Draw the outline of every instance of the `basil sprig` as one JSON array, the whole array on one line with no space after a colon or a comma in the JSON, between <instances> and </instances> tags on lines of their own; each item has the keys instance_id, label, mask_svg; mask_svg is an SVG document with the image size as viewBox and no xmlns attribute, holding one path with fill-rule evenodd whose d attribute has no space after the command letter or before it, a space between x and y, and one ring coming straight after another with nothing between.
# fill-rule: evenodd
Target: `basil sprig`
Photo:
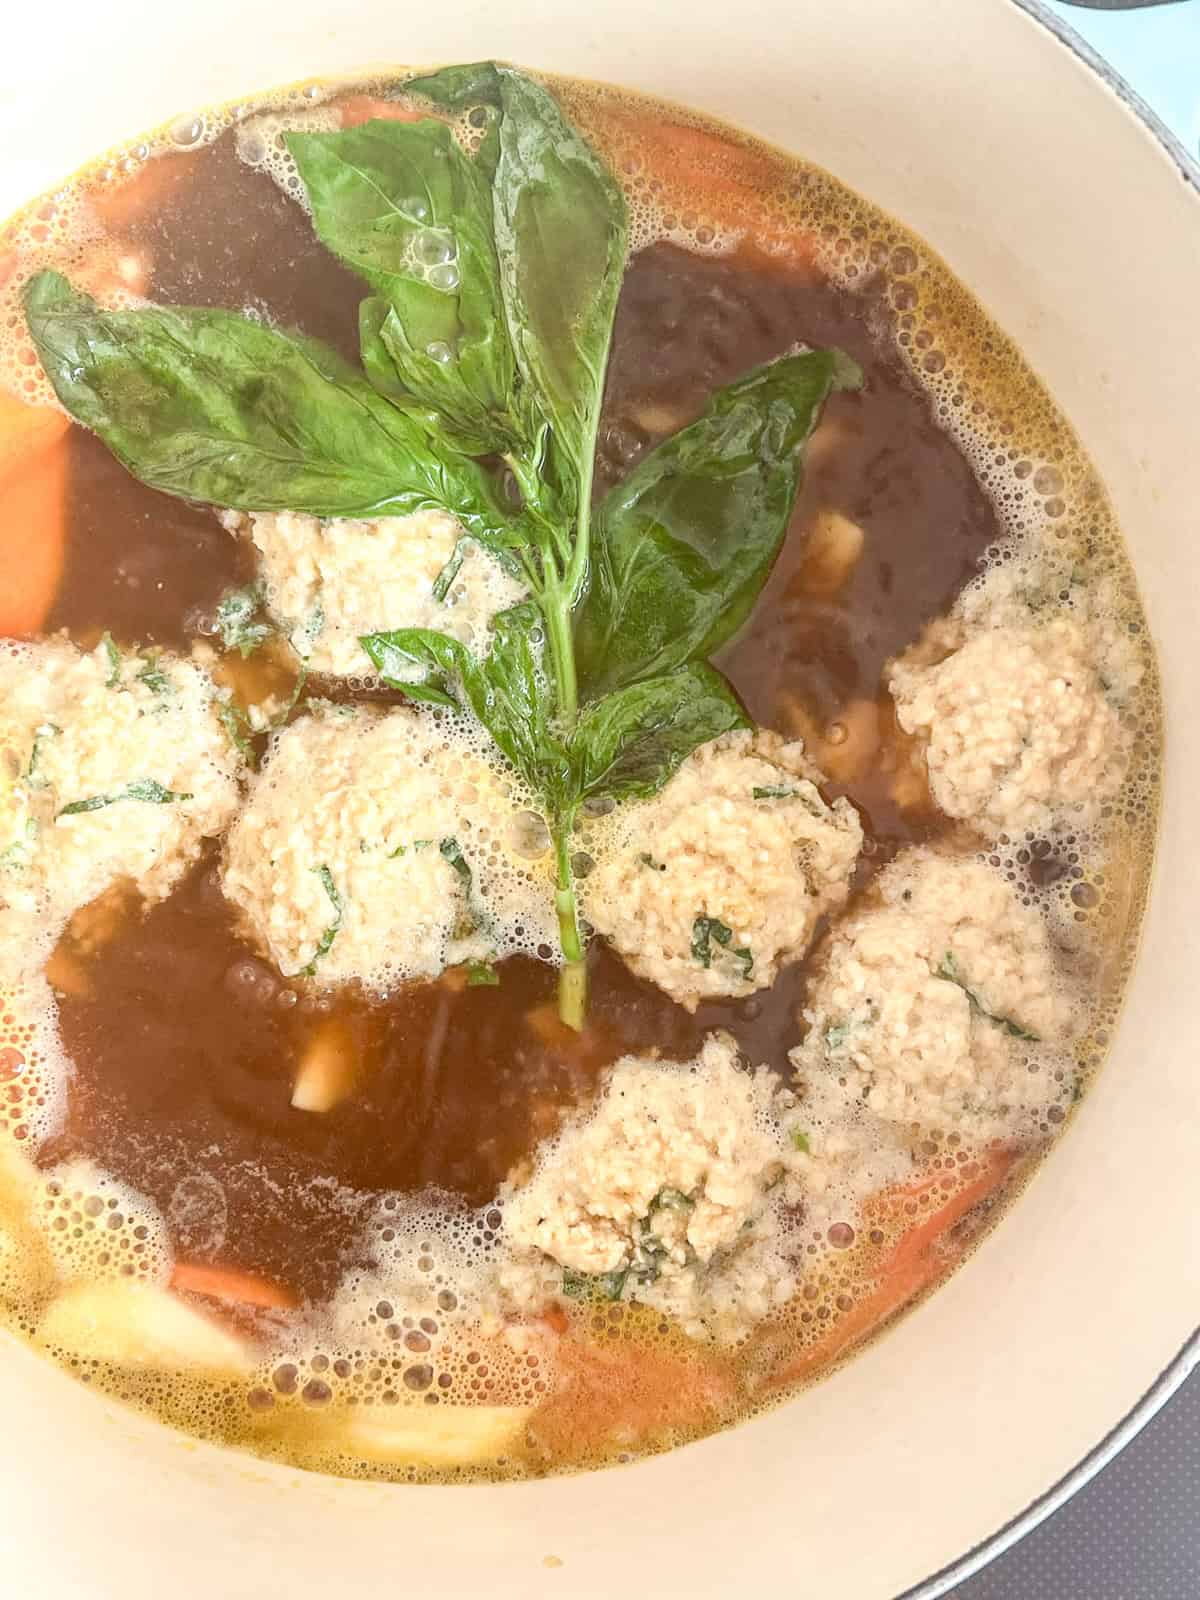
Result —
<instances>
[{"instance_id":1,"label":"basil sprig","mask_svg":"<svg viewBox=\"0 0 1200 1600\"><path fill-rule=\"evenodd\" d=\"M801 479L800 453L831 390L859 382L855 366L836 352L795 353L755 370L714 395L702 418L661 444L593 508L594 454L613 324L628 251L628 218L620 184L543 86L516 70L485 61L409 80L404 92L430 102L431 116L412 123L377 120L343 131L287 134L319 237L371 290L359 309L361 372L314 340L226 310L159 307L106 312L55 273L39 273L24 291L29 329L60 400L144 482L187 498L247 511L289 510L334 518L445 509L528 585L530 597L494 618L484 656L431 629L377 631L361 641L379 676L417 701L468 709L539 798L554 841L563 972L559 1010L570 1025L582 1027L586 1000L584 954L572 870L572 836L583 802L652 796L698 745L750 722L736 694L706 658L745 621L779 551ZM470 151L454 136L449 116L475 130ZM498 482L495 458L506 465L517 499Z\"/></svg>"},{"instance_id":2,"label":"basil sprig","mask_svg":"<svg viewBox=\"0 0 1200 1600\"><path fill-rule=\"evenodd\" d=\"M511 538L509 522L484 471L474 463L437 449L436 431L381 397L359 373L319 342L222 309L150 307L107 312L56 272L43 271L28 282L23 296L30 332L60 401L74 418L97 433L132 474L152 487L189 499L246 511L294 511L329 517L403 515L430 508L450 509L484 543Z\"/></svg>"}]
</instances>

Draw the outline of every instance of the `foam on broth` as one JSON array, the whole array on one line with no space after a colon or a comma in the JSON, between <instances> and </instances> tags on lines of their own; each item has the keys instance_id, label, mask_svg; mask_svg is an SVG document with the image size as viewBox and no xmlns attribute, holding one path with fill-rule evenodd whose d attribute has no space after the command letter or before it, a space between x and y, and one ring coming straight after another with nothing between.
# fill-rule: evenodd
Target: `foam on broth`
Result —
<instances>
[{"instance_id":1,"label":"foam on broth","mask_svg":"<svg viewBox=\"0 0 1200 1600\"><path fill-rule=\"evenodd\" d=\"M803 1290L786 1313L762 1325L740 1350L700 1350L638 1305L578 1306L567 1313L595 1352L588 1372L575 1371L553 1325L502 1330L488 1286L503 1234L500 1210L461 1195L326 1183L323 1200L363 1242L358 1261L328 1277L323 1303L300 1313L249 1316L260 1350L250 1374L184 1376L116 1363L81 1363L88 1381L192 1431L310 1467L358 1476L414 1480L511 1477L592 1465L667 1446L771 1406L838 1356L828 1337L871 1293L873 1269L903 1227L972 1189L980 1158L949 1139L927 1151L937 1181L901 1215L876 1216L852 1238L793 1219L795 1251L805 1261ZM994 507L998 536L982 553L984 566L1051 553L1055 562L1107 580L1114 614L1145 650L1146 669L1132 706L1137 738L1128 782L1096 828L1067 837L1051 862L1037 838L1002 840L991 853L1027 901L1042 904L1094 1004L1072 1051L1082 1084L1103 1058L1132 960L1154 841L1161 727L1157 682L1132 572L1102 486L1065 420L1010 342L925 244L824 172L692 112L603 87L555 80L570 114L610 159L630 198L633 250L677 249L768 283L826 279L855 296L877 339L897 351ZM0 241L0 384L27 401L54 403L24 331L18 289L30 272L53 264L114 305L154 296L154 263L129 235L122 197L170 164L234 134L239 157L295 201L299 185L277 135L287 125L335 126L342 98L394 92L394 78L302 85L186 118L106 157L13 219ZM15 1224L16 1250L34 1252L40 1229L64 1219L77 1262L166 1281L166 1239L189 1204L158 1206L101 1168L76 1166L30 1178L44 1215L31 1235ZM67 1121L72 1066L55 995L42 985L8 997L0 1021L0 1079L8 1131L19 1150L50 1149ZM621 1406L655 1421L645 1438L573 1451L552 1408L527 1431L556 1391L576 1408L621 1393ZM13 1273L0 1278L0 1316L17 1331L31 1332L49 1289L30 1259L27 1295L13 1290ZM779 1010L740 1017L742 1046L752 1055L801 993L798 978L780 981ZM696 413L687 395L681 411L657 418L644 407L635 451ZM438 1430L469 1432L467 1407L483 1414L482 1444L458 1460ZM769 676L757 681L751 709L768 725L781 716ZM786 552L761 609L773 619L796 560ZM221 1208L201 1181L188 1215L215 1229ZM883 859L895 846L884 801L868 794ZM1000 1211L994 1202L966 1211L960 1228L973 1239ZM754 648L754 623L726 652L732 676ZM662 1406L667 1389L701 1396L689 1418ZM1013 1195L1045 1143L1013 1165L1006 1193ZM580 1067L576 1103L587 1105L599 1066ZM686 1030L661 1042L670 1054L691 1048ZM18 1183L0 1196L13 1211L30 1191ZM620 331L610 392L621 396ZM79 1352L53 1351L78 1373ZM1043 1141L1059 1130L1051 1121L1031 1132ZM848 426L833 408L827 429Z\"/></svg>"}]
</instances>

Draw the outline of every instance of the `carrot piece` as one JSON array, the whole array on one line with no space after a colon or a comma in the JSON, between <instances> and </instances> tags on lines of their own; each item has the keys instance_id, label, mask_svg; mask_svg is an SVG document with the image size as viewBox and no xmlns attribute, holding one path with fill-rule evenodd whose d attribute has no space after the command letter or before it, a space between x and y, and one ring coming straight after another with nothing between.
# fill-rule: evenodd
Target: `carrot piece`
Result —
<instances>
[{"instance_id":1,"label":"carrot piece","mask_svg":"<svg viewBox=\"0 0 1200 1600\"><path fill-rule=\"evenodd\" d=\"M561 1337L568 1332L570 1324L568 1316L564 1308L557 1303L552 1303L541 1312L538 1320L553 1334Z\"/></svg>"},{"instance_id":2,"label":"carrot piece","mask_svg":"<svg viewBox=\"0 0 1200 1600\"><path fill-rule=\"evenodd\" d=\"M254 1274L235 1268L193 1263L177 1262L172 1269L169 1287L177 1292L197 1295L233 1304L266 1309L285 1310L294 1309L298 1302L290 1291Z\"/></svg>"},{"instance_id":3,"label":"carrot piece","mask_svg":"<svg viewBox=\"0 0 1200 1600\"><path fill-rule=\"evenodd\" d=\"M989 1155L977 1176L938 1210L907 1231L899 1241L883 1267L884 1280L895 1274L904 1275L914 1270L928 1257L936 1254L934 1248L954 1226L974 1208L993 1193L1011 1170L1016 1159L1016 1151L1003 1149Z\"/></svg>"},{"instance_id":4,"label":"carrot piece","mask_svg":"<svg viewBox=\"0 0 1200 1600\"><path fill-rule=\"evenodd\" d=\"M736 202L760 193L778 179L781 169L778 157L730 142L722 136L687 124L662 120L661 115L636 109L619 109L606 107L603 118L638 146L644 144L654 151L654 176L667 187L701 187L706 204L723 206L725 216L733 222Z\"/></svg>"},{"instance_id":5,"label":"carrot piece","mask_svg":"<svg viewBox=\"0 0 1200 1600\"><path fill-rule=\"evenodd\" d=\"M779 188L786 172L779 156L730 142L722 136L682 123L661 120L661 114L605 107L601 125L629 149L652 149L655 180L675 206L695 198L696 208L720 228L746 233L748 216L753 218L752 235L740 243L735 255L760 268L812 269L817 252L811 233L796 226L781 225L761 213L763 196Z\"/></svg>"},{"instance_id":6,"label":"carrot piece","mask_svg":"<svg viewBox=\"0 0 1200 1600\"><path fill-rule=\"evenodd\" d=\"M31 406L0 390L0 636L32 635L42 626L57 593L65 559L68 417L49 407Z\"/></svg>"},{"instance_id":7,"label":"carrot piece","mask_svg":"<svg viewBox=\"0 0 1200 1600\"><path fill-rule=\"evenodd\" d=\"M633 1442L703 1425L730 1409L738 1391L731 1377L708 1359L686 1357L651 1347L609 1346L571 1338L561 1338L554 1353L560 1379L554 1393L533 1413L528 1430L533 1443L549 1456L578 1458L607 1444Z\"/></svg>"},{"instance_id":8,"label":"carrot piece","mask_svg":"<svg viewBox=\"0 0 1200 1600\"><path fill-rule=\"evenodd\" d=\"M778 1388L797 1381L840 1357L904 1308L919 1292L942 1275L961 1257L966 1244L947 1240L946 1236L971 1210L993 1194L1011 1171L1016 1159L1016 1151L1002 1150L990 1154L978 1175L936 1211L907 1230L881 1265L877 1287L830 1327L826 1334L766 1381L766 1388ZM942 1172L933 1172L898 1190L887 1191L876 1200L886 1207L923 1195L943 1180Z\"/></svg>"},{"instance_id":9,"label":"carrot piece","mask_svg":"<svg viewBox=\"0 0 1200 1600\"><path fill-rule=\"evenodd\" d=\"M161 206L173 187L184 179L195 167L195 153L180 152L164 154L147 161L128 177L108 184L98 185L89 191L88 203L103 224L110 229L121 229L142 214Z\"/></svg>"},{"instance_id":10,"label":"carrot piece","mask_svg":"<svg viewBox=\"0 0 1200 1600\"><path fill-rule=\"evenodd\" d=\"M366 95L354 95L341 102L339 106L342 128L357 126L369 120L384 120L404 122L414 122L433 117L433 111L418 111L394 101Z\"/></svg>"}]
</instances>

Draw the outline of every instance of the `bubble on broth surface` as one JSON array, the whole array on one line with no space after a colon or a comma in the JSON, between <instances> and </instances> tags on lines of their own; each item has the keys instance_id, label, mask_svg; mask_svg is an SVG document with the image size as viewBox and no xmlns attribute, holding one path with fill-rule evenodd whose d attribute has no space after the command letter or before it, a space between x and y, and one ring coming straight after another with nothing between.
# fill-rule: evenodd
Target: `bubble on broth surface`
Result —
<instances>
[{"instance_id":1,"label":"bubble on broth surface","mask_svg":"<svg viewBox=\"0 0 1200 1600\"><path fill-rule=\"evenodd\" d=\"M284 134L294 131L310 132L335 130L341 126L341 115L335 107L318 106L312 108L269 111L241 123L237 129L236 140L238 155L247 165L268 175L284 193L308 210L307 197L296 163L287 147Z\"/></svg>"},{"instance_id":2,"label":"bubble on broth surface","mask_svg":"<svg viewBox=\"0 0 1200 1600\"><path fill-rule=\"evenodd\" d=\"M0 1141L6 1137L32 1151L58 1128L65 1110L69 1063L59 1037L56 1001L49 983L41 975L24 978L20 983L0 989Z\"/></svg>"},{"instance_id":3,"label":"bubble on broth surface","mask_svg":"<svg viewBox=\"0 0 1200 1600\"><path fill-rule=\"evenodd\" d=\"M171 1258L165 1221L151 1201L90 1161L78 1160L51 1169L42 1179L39 1222L50 1247L60 1282L102 1282L117 1278L135 1278L151 1283L165 1283L170 1273Z\"/></svg>"}]
</instances>

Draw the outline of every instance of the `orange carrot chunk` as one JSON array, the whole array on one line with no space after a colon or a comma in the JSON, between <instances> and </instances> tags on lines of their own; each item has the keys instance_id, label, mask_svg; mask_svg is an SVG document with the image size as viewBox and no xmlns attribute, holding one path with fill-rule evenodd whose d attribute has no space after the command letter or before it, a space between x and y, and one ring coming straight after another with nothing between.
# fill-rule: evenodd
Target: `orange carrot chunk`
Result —
<instances>
[{"instance_id":1,"label":"orange carrot chunk","mask_svg":"<svg viewBox=\"0 0 1200 1600\"><path fill-rule=\"evenodd\" d=\"M610 108L603 113L603 121L627 145L654 149L654 175L676 205L693 195L706 218L720 227L745 233L748 207L757 212L763 196L783 184L788 170L781 158L770 152L730 143L721 135L683 123L663 122L660 114ZM760 216L754 222L753 239L743 238L736 255L759 268L811 270L817 251L811 233L799 227L779 224Z\"/></svg>"},{"instance_id":2,"label":"orange carrot chunk","mask_svg":"<svg viewBox=\"0 0 1200 1600\"><path fill-rule=\"evenodd\" d=\"M288 1290L256 1275L236 1268L182 1262L174 1264L169 1286L177 1292L199 1295L231 1304L267 1309L286 1310L296 1308L297 1300Z\"/></svg>"},{"instance_id":3,"label":"orange carrot chunk","mask_svg":"<svg viewBox=\"0 0 1200 1600\"><path fill-rule=\"evenodd\" d=\"M37 632L43 625L57 593L65 560L68 418L53 408L28 405L0 390L0 636L26 636Z\"/></svg>"},{"instance_id":4,"label":"orange carrot chunk","mask_svg":"<svg viewBox=\"0 0 1200 1600\"><path fill-rule=\"evenodd\" d=\"M394 101L366 95L356 95L343 100L339 106L342 128L350 128L371 120L385 120L405 122L416 122L433 115L433 111L417 111Z\"/></svg>"},{"instance_id":5,"label":"orange carrot chunk","mask_svg":"<svg viewBox=\"0 0 1200 1600\"><path fill-rule=\"evenodd\" d=\"M737 1388L730 1376L709 1359L685 1357L663 1349L607 1346L567 1337L556 1346L558 1383L553 1394L539 1407L530 1421L529 1433L535 1445L548 1456L578 1458L614 1442L629 1443L685 1429L699 1429L733 1405Z\"/></svg>"},{"instance_id":6,"label":"orange carrot chunk","mask_svg":"<svg viewBox=\"0 0 1200 1600\"><path fill-rule=\"evenodd\" d=\"M836 1360L905 1307L919 1292L941 1276L958 1260L967 1246L945 1238L956 1224L996 1191L1015 1165L1016 1151L1001 1150L988 1155L979 1174L941 1207L906 1231L882 1263L876 1288L857 1302L847 1314L839 1318L821 1339L804 1349L792 1362L769 1378L766 1386L773 1389L793 1382ZM943 1173L926 1174L904 1188L885 1192L873 1202L887 1208L919 1197L944 1180Z\"/></svg>"},{"instance_id":7,"label":"orange carrot chunk","mask_svg":"<svg viewBox=\"0 0 1200 1600\"><path fill-rule=\"evenodd\" d=\"M89 205L107 229L122 230L138 218L162 207L171 196L171 191L196 171L195 153L180 152L160 155L146 162L130 175L96 187L89 191Z\"/></svg>"}]
</instances>

